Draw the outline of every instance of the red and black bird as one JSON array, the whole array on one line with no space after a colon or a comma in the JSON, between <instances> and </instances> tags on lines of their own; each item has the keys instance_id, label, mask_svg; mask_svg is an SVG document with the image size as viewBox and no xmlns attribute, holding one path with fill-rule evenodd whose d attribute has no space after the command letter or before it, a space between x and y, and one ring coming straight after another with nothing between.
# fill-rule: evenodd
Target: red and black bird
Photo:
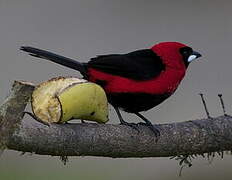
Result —
<instances>
[{"instance_id":1,"label":"red and black bird","mask_svg":"<svg viewBox=\"0 0 232 180\"><path fill-rule=\"evenodd\" d=\"M152 125L150 121L140 114L141 111L146 111L156 106L172 95L175 91L185 75L188 66L191 61L201 56L201 54L195 51L190 47L178 42L163 42L153 46L149 49L143 49L124 54L117 54L101 55L90 59L90 61L86 63L82 63L72 59L68 58L46 51L32 47L22 46L21 50L28 52L30 55L48 60L79 71L83 76L87 80L98 84L104 88L109 102L115 109L120 120L121 124L131 126L135 128L137 124L125 122L120 113L119 108L127 112L135 114L142 119L146 123L142 123L150 128L158 137L159 131L156 127Z\"/></svg>"}]
</instances>

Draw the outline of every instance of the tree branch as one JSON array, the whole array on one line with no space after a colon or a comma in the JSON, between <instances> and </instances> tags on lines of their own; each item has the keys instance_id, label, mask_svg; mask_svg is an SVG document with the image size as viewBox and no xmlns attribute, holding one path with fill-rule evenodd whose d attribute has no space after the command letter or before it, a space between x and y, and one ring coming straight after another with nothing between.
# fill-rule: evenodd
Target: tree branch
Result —
<instances>
[{"instance_id":1,"label":"tree branch","mask_svg":"<svg viewBox=\"0 0 232 180\"><path fill-rule=\"evenodd\" d=\"M228 116L219 116L221 117L174 123L158 125L161 135L157 143L155 136L148 128L141 125L139 126L140 132L122 125L86 123L70 124L53 124L49 127L32 120L23 120L21 115L28 101L34 86L31 84L23 82L16 82L13 87L11 95L0 108L0 143L5 144L7 148L19 151L28 152L32 152L37 154L61 156L100 156L120 158L133 157L161 157L207 153L211 152L232 150L232 117Z\"/></svg>"},{"instance_id":2,"label":"tree branch","mask_svg":"<svg viewBox=\"0 0 232 180\"><path fill-rule=\"evenodd\" d=\"M30 83L21 81L22 82L16 81L15 81L12 87L10 95L6 99L0 107L0 149L4 149L9 139L17 128L20 123L21 123L23 112L33 91L34 87L34 85Z\"/></svg>"}]
</instances>

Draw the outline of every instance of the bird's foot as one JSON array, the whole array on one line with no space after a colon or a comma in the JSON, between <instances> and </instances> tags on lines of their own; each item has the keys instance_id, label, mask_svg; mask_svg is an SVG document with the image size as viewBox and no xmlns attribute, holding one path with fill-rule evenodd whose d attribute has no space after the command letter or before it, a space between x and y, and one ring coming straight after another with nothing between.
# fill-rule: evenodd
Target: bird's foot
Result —
<instances>
[{"instance_id":1,"label":"bird's foot","mask_svg":"<svg viewBox=\"0 0 232 180\"><path fill-rule=\"evenodd\" d=\"M138 124L134 123L129 123L124 121L119 124L131 127L137 131L140 132L138 126Z\"/></svg>"},{"instance_id":2,"label":"bird's foot","mask_svg":"<svg viewBox=\"0 0 232 180\"><path fill-rule=\"evenodd\" d=\"M154 126L151 122L145 122L147 123L141 122L137 124L140 125L147 126L155 135L157 139L160 135L160 132L158 128Z\"/></svg>"},{"instance_id":3,"label":"bird's foot","mask_svg":"<svg viewBox=\"0 0 232 180\"><path fill-rule=\"evenodd\" d=\"M150 121L141 114L138 112L134 113L139 117L144 121L145 121L145 123L141 122L137 124L142 125L143 125L148 127L154 134L156 138L156 143L158 140L159 135L160 137L160 132L158 128L153 125Z\"/></svg>"}]
</instances>

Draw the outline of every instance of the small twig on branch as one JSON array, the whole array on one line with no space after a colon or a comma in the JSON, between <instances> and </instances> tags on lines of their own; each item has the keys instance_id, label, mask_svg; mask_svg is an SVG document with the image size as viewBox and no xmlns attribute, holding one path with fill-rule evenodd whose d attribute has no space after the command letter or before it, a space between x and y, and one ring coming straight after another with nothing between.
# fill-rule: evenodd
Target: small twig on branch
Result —
<instances>
[{"instance_id":1,"label":"small twig on branch","mask_svg":"<svg viewBox=\"0 0 232 180\"><path fill-rule=\"evenodd\" d=\"M227 115L225 108L224 102L222 96L222 94L218 94L218 96L220 100L221 105L223 112L224 116L228 116Z\"/></svg>"},{"instance_id":2,"label":"small twig on branch","mask_svg":"<svg viewBox=\"0 0 232 180\"><path fill-rule=\"evenodd\" d=\"M210 120L211 117L206 104L204 96L202 93L199 93L200 97L201 95L202 102L204 106L204 108L208 119L209 118Z\"/></svg>"},{"instance_id":3,"label":"small twig on branch","mask_svg":"<svg viewBox=\"0 0 232 180\"><path fill-rule=\"evenodd\" d=\"M134 157L153 157L184 156L208 153L213 152L220 152L232 149L232 118L229 116L222 116L215 118L209 118L205 119L158 125L161 135L158 142L152 132L147 128L143 126L138 126L140 133L129 127L121 125L88 123L68 124L52 124L48 127L33 120L22 120L21 115L28 101L34 86L24 82L17 82L13 88L10 96L0 108L0 143L11 149L24 152L32 152L38 154L58 156L99 156L119 158Z\"/></svg>"}]
</instances>

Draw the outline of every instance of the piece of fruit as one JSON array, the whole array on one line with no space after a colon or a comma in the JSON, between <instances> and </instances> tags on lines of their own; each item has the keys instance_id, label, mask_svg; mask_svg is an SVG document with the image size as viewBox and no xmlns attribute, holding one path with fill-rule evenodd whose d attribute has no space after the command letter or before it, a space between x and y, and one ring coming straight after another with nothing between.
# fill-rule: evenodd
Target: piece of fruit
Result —
<instances>
[{"instance_id":1,"label":"piece of fruit","mask_svg":"<svg viewBox=\"0 0 232 180\"><path fill-rule=\"evenodd\" d=\"M54 78L48 81L42 83L37 86L32 94L32 109L36 117L41 121L48 123L61 123L66 122L72 119L81 119L86 120L95 121L99 123L106 123L108 120L108 104L106 95L103 89L98 85L94 83L89 82L85 80L72 77L60 77L58 78Z\"/></svg>"}]
</instances>

